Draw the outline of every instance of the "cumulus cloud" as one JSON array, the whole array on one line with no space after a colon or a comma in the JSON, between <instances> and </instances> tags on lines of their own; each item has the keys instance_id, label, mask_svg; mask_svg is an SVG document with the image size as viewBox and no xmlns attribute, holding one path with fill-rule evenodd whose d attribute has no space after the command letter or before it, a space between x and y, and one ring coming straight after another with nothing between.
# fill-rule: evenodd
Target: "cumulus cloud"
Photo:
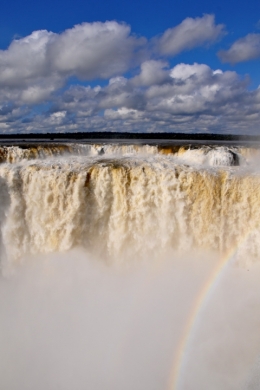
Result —
<instances>
[{"instance_id":1,"label":"cumulus cloud","mask_svg":"<svg viewBox=\"0 0 260 390\"><path fill-rule=\"evenodd\" d=\"M49 62L47 59L47 48L49 43L55 35L46 31L34 31L31 35L24 38L13 41L7 50L0 50L0 100L13 100L24 103L37 103L46 98L63 84L61 77L50 70Z\"/></svg>"},{"instance_id":2,"label":"cumulus cloud","mask_svg":"<svg viewBox=\"0 0 260 390\"><path fill-rule=\"evenodd\" d=\"M187 18L181 23L177 26L169 29L165 31L163 35L156 41L157 49L161 54L174 56L182 51L190 49L207 44L210 44L214 42L225 34L224 25L220 24L216 25L214 15L205 15L200 18Z\"/></svg>"},{"instance_id":3,"label":"cumulus cloud","mask_svg":"<svg viewBox=\"0 0 260 390\"><path fill-rule=\"evenodd\" d=\"M84 79L104 78L108 78L114 75L123 73L135 64L139 64L142 57L142 49L146 42L146 38L137 38L131 34L130 27L124 24L120 24L116 22L94 23L85 23L77 26L64 32L57 37L50 46L48 54L52 60L52 65L55 70L61 73L72 74Z\"/></svg>"},{"instance_id":4,"label":"cumulus cloud","mask_svg":"<svg viewBox=\"0 0 260 390\"><path fill-rule=\"evenodd\" d=\"M168 80L169 82L170 78L169 73L165 68L168 68L168 64L165 62L161 61L149 60L141 64L141 70L140 74L133 79L133 84L137 85L150 86L148 85L160 84L164 83Z\"/></svg>"},{"instance_id":5,"label":"cumulus cloud","mask_svg":"<svg viewBox=\"0 0 260 390\"><path fill-rule=\"evenodd\" d=\"M181 51L214 42L224 34L224 26L215 24L214 15L205 15L200 18L187 18L179 25L148 41L143 37L138 37L131 33L130 27L124 23L110 22L83 23L58 34L44 30L34 32L27 37L15 39L6 50L0 50L0 132L62 132L85 131L162 131L255 132L259 130L260 116L260 89L249 91L247 78L243 79L235 72L212 69L206 64L187 64L181 63L171 68L167 60ZM107 83L93 87L84 85L79 82L70 86L66 84L70 77L81 80L105 79ZM260 34L250 34L256 36Z\"/></svg>"},{"instance_id":6,"label":"cumulus cloud","mask_svg":"<svg viewBox=\"0 0 260 390\"><path fill-rule=\"evenodd\" d=\"M144 85L153 84L155 77L160 84L167 75L164 69L168 63L150 60L160 54L173 56L183 50L214 42L223 32L223 25L215 25L214 16L206 15L201 18L187 18L180 25L168 30L160 37L155 37L150 42L144 37L138 37L132 33L129 25L114 21L87 23L82 23L64 31L59 34L44 30L35 31L25 37L13 40L7 50L0 50L0 101L14 101L20 104L36 104L46 100L66 83L69 77L75 77L81 80L108 79L114 76L120 76L142 64L142 71L136 82Z\"/></svg>"},{"instance_id":7,"label":"cumulus cloud","mask_svg":"<svg viewBox=\"0 0 260 390\"><path fill-rule=\"evenodd\" d=\"M260 119L260 89L253 91L247 91L248 80L240 78L236 72L215 70L204 64L179 64L171 68L161 61L146 62L141 66L139 75L128 79L122 76L111 78L105 87L97 86L93 88L87 86L73 85L63 93L56 97L49 111L29 117L27 122L22 123L19 118L12 122L7 122L8 114L11 119L14 114L6 108L2 108L5 113L5 123L8 123L9 131L47 131L67 132L72 131L157 131L176 131L189 132L193 131L220 132L232 132L241 133L258 131ZM149 77L151 68L159 72L153 79Z\"/></svg>"},{"instance_id":8,"label":"cumulus cloud","mask_svg":"<svg viewBox=\"0 0 260 390\"><path fill-rule=\"evenodd\" d=\"M234 64L241 62L252 60L257 59L255 58L260 58L260 34L248 34L248 35L235 41L231 47L227 50L223 50L218 53L218 55L222 62Z\"/></svg>"},{"instance_id":9,"label":"cumulus cloud","mask_svg":"<svg viewBox=\"0 0 260 390\"><path fill-rule=\"evenodd\" d=\"M95 23L85 23L78 25L59 34L52 33L45 30L37 31L24 38L14 40L7 50L0 50L0 86L5 98L11 97L16 100L25 103L36 103L45 99L53 92L62 86L68 77L75 76L81 79L108 78L114 75L121 74L133 66L138 65L145 56L146 38L138 38L132 35L129 26L115 22Z\"/></svg>"}]
</instances>

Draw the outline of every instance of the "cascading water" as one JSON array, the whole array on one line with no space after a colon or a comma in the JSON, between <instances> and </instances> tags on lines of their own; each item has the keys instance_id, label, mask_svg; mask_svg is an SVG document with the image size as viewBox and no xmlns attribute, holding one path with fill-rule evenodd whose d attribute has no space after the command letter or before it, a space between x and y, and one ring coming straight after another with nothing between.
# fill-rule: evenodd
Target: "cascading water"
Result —
<instances>
[{"instance_id":1,"label":"cascading water","mask_svg":"<svg viewBox=\"0 0 260 390\"><path fill-rule=\"evenodd\" d=\"M6 151L7 161L0 166L0 176L4 185L2 192L6 198L9 193L10 205L6 210L6 217L3 229L3 239L9 259L16 259L28 253L40 253L67 250L77 245L82 245L95 254L99 253L102 257L113 258L129 255L146 255L148 251L158 254L165 250L173 249L182 251L194 248L224 250L235 244L249 231L248 240L253 237L248 246L253 254L260 255L259 233L260 199L257 194L260 181L259 175L249 175L236 165L239 160L239 153L224 148L178 149L166 155L155 147L117 146L74 145L70 146L47 147L44 153L42 147L22 150L18 147L13 147ZM30 160L33 151L37 158ZM53 156L46 160L46 155Z\"/></svg>"},{"instance_id":2,"label":"cascading water","mask_svg":"<svg viewBox=\"0 0 260 390\"><path fill-rule=\"evenodd\" d=\"M247 148L94 144L90 145L77 144L51 145L1 146L0 151L0 183L1 263L4 276L0 281L0 315L4 320L0 328L0 341L4 352L0 354L0 382L4 390L53 389L135 389L216 390L220 388L234 390L253 382L247 375L260 353L260 338L255 329L260 317L257 313L251 320L260 291L252 288L259 283L250 279L248 270L254 267L255 275L259 275L260 245L260 174L255 167L259 154L258 148ZM218 278L225 266L220 266L208 285L223 284L226 295L218 299L207 325L201 325L196 334L201 349L196 349L199 366L187 360L185 355L192 357L191 346L198 345L193 337L198 319L204 314L210 288L205 287L199 292L220 257L225 265L234 257L238 274L227 281ZM237 338L251 332L248 350L239 361L239 354L233 356L235 341L231 343L224 318L229 321ZM218 348L213 342L206 338L213 333L215 339L232 346L227 352L220 351L215 363L209 364L210 358L214 360L205 343ZM221 337L213 331L215 323L224 329ZM250 304L245 307L243 291L249 291ZM225 299L230 302L230 311L219 304ZM195 311L190 303L198 293L201 298L196 299ZM13 377L7 368L13 363L15 368ZM242 323L243 330L235 330L237 321ZM241 302L241 308L234 297L234 290ZM135 318L139 318L140 328L135 328ZM206 361L209 365L205 371L201 368ZM137 350L143 359L136 359ZM224 368L223 359L230 359ZM233 372L230 378L227 366ZM131 339L137 340L134 348ZM247 314L248 324L242 312Z\"/></svg>"}]
</instances>

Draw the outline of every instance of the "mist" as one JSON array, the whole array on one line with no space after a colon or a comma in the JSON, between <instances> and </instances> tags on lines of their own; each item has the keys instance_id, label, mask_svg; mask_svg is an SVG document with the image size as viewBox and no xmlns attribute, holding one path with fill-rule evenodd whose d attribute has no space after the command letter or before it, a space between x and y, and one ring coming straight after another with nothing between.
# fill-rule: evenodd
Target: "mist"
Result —
<instances>
[{"instance_id":1,"label":"mist","mask_svg":"<svg viewBox=\"0 0 260 390\"><path fill-rule=\"evenodd\" d=\"M260 347L259 325L260 321L259 303L260 289L259 283L260 271L259 263L252 263L246 267L233 262L221 277L211 297L198 313L198 323L192 331L180 369L177 388L170 380L178 352L178 345L197 294L209 276L218 259L216 254L211 253L180 257L175 252L154 261L142 260L131 265L108 264L94 258L85 249L77 248L67 253L32 256L23 259L22 263L0 278L0 368L1 388L8 390L83 389L180 389L257 389L260 383L256 368L259 361Z\"/></svg>"}]
</instances>

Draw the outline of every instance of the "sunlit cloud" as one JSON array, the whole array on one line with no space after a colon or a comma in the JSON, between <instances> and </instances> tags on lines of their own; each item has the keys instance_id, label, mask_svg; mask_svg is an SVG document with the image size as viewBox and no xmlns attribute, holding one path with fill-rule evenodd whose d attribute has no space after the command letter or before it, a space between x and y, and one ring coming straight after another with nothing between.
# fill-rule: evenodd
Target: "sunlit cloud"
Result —
<instances>
[{"instance_id":1,"label":"sunlit cloud","mask_svg":"<svg viewBox=\"0 0 260 390\"><path fill-rule=\"evenodd\" d=\"M0 116L1 132L8 132L131 131L205 131L222 132L227 130L232 132L257 131L259 122L260 90L248 91L249 78L242 77L233 71L223 71L219 68L214 69L203 63L182 63L171 65L172 58L184 51L213 44L226 34L224 24L216 24L214 15L205 15L199 18L186 18L180 24L149 40L144 37L134 35L129 25L115 21L88 23L77 25L58 34L44 30L35 31L26 37L14 39L6 50L0 50ZM221 51L219 55L223 61L236 62L257 56L259 34L252 34L234 43L228 51ZM71 86L69 81L72 76L75 81ZM94 86L85 84L94 80ZM100 86L96 81L104 79Z\"/></svg>"}]
</instances>

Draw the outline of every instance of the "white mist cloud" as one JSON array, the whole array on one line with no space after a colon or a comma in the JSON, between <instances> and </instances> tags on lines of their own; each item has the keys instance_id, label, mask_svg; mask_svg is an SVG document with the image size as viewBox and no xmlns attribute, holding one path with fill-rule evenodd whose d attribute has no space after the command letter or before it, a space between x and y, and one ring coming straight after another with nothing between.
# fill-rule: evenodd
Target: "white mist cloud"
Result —
<instances>
[{"instance_id":1,"label":"white mist cloud","mask_svg":"<svg viewBox=\"0 0 260 390\"><path fill-rule=\"evenodd\" d=\"M214 15L205 15L200 18L187 18L180 24L175 27L169 29L165 31L163 35L158 39L157 43L159 52L164 55L171 55L173 56L185 50L188 50L200 46L211 44L221 37L225 34L224 29L224 25L220 24L216 25Z\"/></svg>"},{"instance_id":2,"label":"white mist cloud","mask_svg":"<svg viewBox=\"0 0 260 390\"><path fill-rule=\"evenodd\" d=\"M222 62L234 64L241 62L252 60L256 59L260 57L260 34L248 34L248 35L235 41L232 45L229 50L223 50L218 53L218 55Z\"/></svg>"},{"instance_id":3,"label":"white mist cloud","mask_svg":"<svg viewBox=\"0 0 260 390\"><path fill-rule=\"evenodd\" d=\"M253 264L249 270L230 267L209 296L206 305L198 312L196 325L189 330L190 338L184 349L184 359L179 360L181 356L179 346L197 298L212 272L216 259L208 254L180 258L173 253L166 259L124 265L119 258L120 265L106 265L91 256L82 249L75 249L67 253L38 256L26 260L7 278L0 277L0 363L0 381L2 389L19 390L73 389L82 390L88 389L139 390L148 389L157 390L169 387L176 360L181 362L178 379L184 388L207 390L238 390L259 389L259 380L257 358L260 352L259 317L259 265ZM250 383L251 387L242 387L246 383Z\"/></svg>"}]
</instances>

